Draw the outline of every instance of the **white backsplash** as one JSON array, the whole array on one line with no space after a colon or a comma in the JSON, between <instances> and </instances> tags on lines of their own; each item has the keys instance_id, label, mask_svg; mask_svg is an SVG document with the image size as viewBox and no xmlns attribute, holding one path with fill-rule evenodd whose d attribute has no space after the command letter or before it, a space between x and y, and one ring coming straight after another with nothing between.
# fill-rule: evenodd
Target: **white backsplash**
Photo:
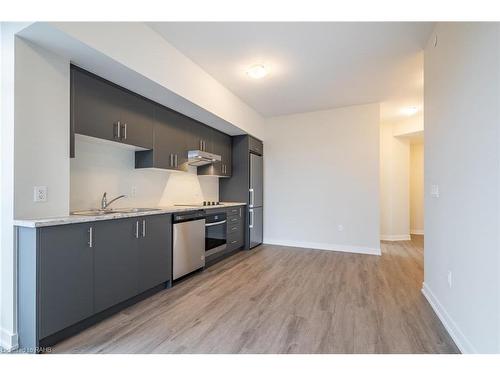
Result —
<instances>
[{"instance_id":1,"label":"white backsplash","mask_svg":"<svg viewBox=\"0 0 500 375\"><path fill-rule=\"evenodd\" d=\"M75 210L99 207L102 195L106 190L109 199L122 194L126 194L127 198L122 199L113 204L114 207L147 207L166 206L181 203L193 203L207 200L218 201L218 177L196 176L196 167L190 167L190 172L173 172L157 169L135 169L134 151L109 143L104 143L90 138L77 136L75 142L75 158L71 160L70 174L71 178L70 193L70 210Z\"/></svg>"}]
</instances>

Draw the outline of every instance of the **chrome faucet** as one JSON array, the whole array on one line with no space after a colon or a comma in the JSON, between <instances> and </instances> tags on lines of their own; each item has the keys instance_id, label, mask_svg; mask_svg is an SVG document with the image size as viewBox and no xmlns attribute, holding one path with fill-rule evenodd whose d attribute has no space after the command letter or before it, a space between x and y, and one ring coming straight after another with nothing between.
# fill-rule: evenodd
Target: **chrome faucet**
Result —
<instances>
[{"instance_id":1,"label":"chrome faucet","mask_svg":"<svg viewBox=\"0 0 500 375\"><path fill-rule=\"evenodd\" d=\"M119 199L124 198L127 196L125 195L120 195L108 202L107 199L107 194L108 193L104 192L101 202L101 209L104 210L108 208L112 203Z\"/></svg>"}]
</instances>

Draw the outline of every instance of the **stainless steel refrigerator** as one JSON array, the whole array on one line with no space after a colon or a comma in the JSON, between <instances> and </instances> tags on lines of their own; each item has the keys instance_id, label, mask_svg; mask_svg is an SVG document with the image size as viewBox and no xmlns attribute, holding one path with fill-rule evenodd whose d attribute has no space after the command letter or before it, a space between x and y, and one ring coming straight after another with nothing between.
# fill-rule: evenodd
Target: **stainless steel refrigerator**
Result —
<instances>
[{"instance_id":1,"label":"stainless steel refrigerator","mask_svg":"<svg viewBox=\"0 0 500 375\"><path fill-rule=\"evenodd\" d=\"M249 183L250 181L249 192L249 218L250 248L257 246L263 242L263 157L252 153L250 153L250 176Z\"/></svg>"}]
</instances>

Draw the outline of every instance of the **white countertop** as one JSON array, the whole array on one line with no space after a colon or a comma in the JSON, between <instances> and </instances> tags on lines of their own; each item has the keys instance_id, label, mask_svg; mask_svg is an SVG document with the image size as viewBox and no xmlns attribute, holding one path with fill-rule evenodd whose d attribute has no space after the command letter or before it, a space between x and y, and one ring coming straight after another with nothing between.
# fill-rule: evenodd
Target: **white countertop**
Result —
<instances>
[{"instance_id":1,"label":"white countertop","mask_svg":"<svg viewBox=\"0 0 500 375\"><path fill-rule=\"evenodd\" d=\"M217 206L207 206L203 207L197 206L176 206L156 207L155 210L149 211L124 213L116 212L111 212L107 214L95 216L72 215L60 217L25 219L20 219L14 220L14 225L21 227L28 227L32 228L70 224L89 222L109 220L143 216L164 214L189 211L199 209L211 209L245 205L245 203L239 202L222 202L222 204Z\"/></svg>"}]
</instances>

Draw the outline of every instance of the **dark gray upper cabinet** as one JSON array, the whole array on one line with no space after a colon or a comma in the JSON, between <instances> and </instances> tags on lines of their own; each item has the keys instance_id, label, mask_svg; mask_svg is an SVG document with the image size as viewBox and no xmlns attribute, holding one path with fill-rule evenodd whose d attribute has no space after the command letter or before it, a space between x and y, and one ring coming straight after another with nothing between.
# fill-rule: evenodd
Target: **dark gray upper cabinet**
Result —
<instances>
[{"instance_id":1,"label":"dark gray upper cabinet","mask_svg":"<svg viewBox=\"0 0 500 375\"><path fill-rule=\"evenodd\" d=\"M187 170L187 146L188 140L186 125L187 121L185 117L178 113L158 105L155 109L155 118L153 131L154 139L152 150L142 151L136 152L136 168L156 168L178 170Z\"/></svg>"},{"instance_id":2,"label":"dark gray upper cabinet","mask_svg":"<svg viewBox=\"0 0 500 375\"><path fill-rule=\"evenodd\" d=\"M40 228L39 272L40 336L45 337L93 315L93 250L88 244L90 224L76 224L44 228Z\"/></svg>"},{"instance_id":3,"label":"dark gray upper cabinet","mask_svg":"<svg viewBox=\"0 0 500 375\"><path fill-rule=\"evenodd\" d=\"M153 123L154 105L150 102L133 94L126 92L122 92L122 95L121 130L120 134L122 143L133 145L147 149L151 149L153 146Z\"/></svg>"},{"instance_id":4,"label":"dark gray upper cabinet","mask_svg":"<svg viewBox=\"0 0 500 375\"><path fill-rule=\"evenodd\" d=\"M171 244L172 238L171 227L171 215L156 215L137 219L138 231L137 251L138 257L138 292L140 293L170 279L171 271L171 260L172 249Z\"/></svg>"},{"instance_id":5,"label":"dark gray upper cabinet","mask_svg":"<svg viewBox=\"0 0 500 375\"><path fill-rule=\"evenodd\" d=\"M147 150L136 152L135 168L155 168L188 171L188 150L200 150L221 155L222 162L198 168L198 174L228 177L232 175L231 148L231 137L184 115L153 102L79 68L71 66L71 99L70 156L74 158L74 134L80 134L140 147Z\"/></svg>"},{"instance_id":6,"label":"dark gray upper cabinet","mask_svg":"<svg viewBox=\"0 0 500 375\"><path fill-rule=\"evenodd\" d=\"M93 227L94 255L94 281L95 285L94 302L95 312L101 311L138 294L137 281L137 264L138 258L136 248L135 234L136 224L136 219L119 219L121 220L104 221L94 223Z\"/></svg>"},{"instance_id":7,"label":"dark gray upper cabinet","mask_svg":"<svg viewBox=\"0 0 500 375\"><path fill-rule=\"evenodd\" d=\"M118 88L109 84L102 80L92 77L80 70L73 68L71 71L72 78L73 104L73 113L74 129L75 133L86 135L108 140L119 141L118 134L118 125L120 118L120 92Z\"/></svg>"},{"instance_id":8,"label":"dark gray upper cabinet","mask_svg":"<svg viewBox=\"0 0 500 375\"><path fill-rule=\"evenodd\" d=\"M145 99L92 74L72 66L71 73L71 123L72 132L93 137L124 143L148 149L152 148L153 134L153 121L154 105Z\"/></svg>"},{"instance_id":9,"label":"dark gray upper cabinet","mask_svg":"<svg viewBox=\"0 0 500 375\"><path fill-rule=\"evenodd\" d=\"M230 136L215 130L211 134L211 139L210 143L211 147L211 152L221 156L221 161L213 164L200 167L198 167L198 175L214 175L224 177L230 177L232 172L231 138Z\"/></svg>"},{"instance_id":10,"label":"dark gray upper cabinet","mask_svg":"<svg viewBox=\"0 0 500 375\"><path fill-rule=\"evenodd\" d=\"M254 153L259 155L263 155L263 142L251 136L248 136L248 146L250 151Z\"/></svg>"}]
</instances>

